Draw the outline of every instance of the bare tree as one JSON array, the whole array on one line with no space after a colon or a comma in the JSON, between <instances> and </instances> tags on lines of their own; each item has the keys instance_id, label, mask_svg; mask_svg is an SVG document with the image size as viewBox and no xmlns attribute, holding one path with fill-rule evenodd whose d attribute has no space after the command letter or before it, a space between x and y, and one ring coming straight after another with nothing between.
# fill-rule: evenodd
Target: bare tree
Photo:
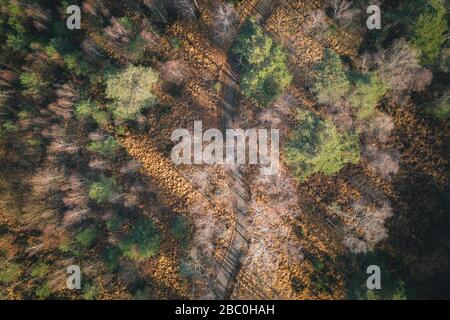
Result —
<instances>
[{"instance_id":1,"label":"bare tree","mask_svg":"<svg viewBox=\"0 0 450 320\"><path fill-rule=\"evenodd\" d=\"M197 18L196 11L194 5L196 5L191 2L191 0L172 0L175 8L179 16L184 19L190 21L194 20Z\"/></svg>"},{"instance_id":2,"label":"bare tree","mask_svg":"<svg viewBox=\"0 0 450 320\"><path fill-rule=\"evenodd\" d=\"M94 16L98 17L98 15L103 15L101 16L107 17L111 14L105 5L102 0L88 0L83 2L83 7L82 7L84 11L89 13Z\"/></svg>"},{"instance_id":3,"label":"bare tree","mask_svg":"<svg viewBox=\"0 0 450 320\"><path fill-rule=\"evenodd\" d=\"M354 9L352 9L352 1L350 0L329 0L328 2L331 7L333 10L333 14L334 18L339 24L340 25L345 27L350 25L353 22L354 18L358 13L358 11Z\"/></svg>"},{"instance_id":4,"label":"bare tree","mask_svg":"<svg viewBox=\"0 0 450 320\"><path fill-rule=\"evenodd\" d=\"M144 0L144 4L154 13L154 15L164 23L168 23L168 14L166 9L167 1L165 3L164 0Z\"/></svg>"},{"instance_id":5,"label":"bare tree","mask_svg":"<svg viewBox=\"0 0 450 320\"><path fill-rule=\"evenodd\" d=\"M111 166L111 165L108 161L104 160L96 159L94 159L89 161L89 167L94 170L102 170L100 171L106 170L110 170Z\"/></svg>"},{"instance_id":6,"label":"bare tree","mask_svg":"<svg viewBox=\"0 0 450 320\"><path fill-rule=\"evenodd\" d=\"M380 151L377 146L372 144L367 146L364 154L369 160L369 166L384 178L389 178L392 174L396 174L399 169L399 152L392 150L388 151L384 150L385 151Z\"/></svg>"},{"instance_id":7,"label":"bare tree","mask_svg":"<svg viewBox=\"0 0 450 320\"><path fill-rule=\"evenodd\" d=\"M387 83L392 91L398 93L404 91L411 91L414 87L414 79L422 70L419 61L419 51L411 46L403 39L398 39L391 47L379 51L374 57L374 62L377 68L377 73L382 80Z\"/></svg>"},{"instance_id":8,"label":"bare tree","mask_svg":"<svg viewBox=\"0 0 450 320\"><path fill-rule=\"evenodd\" d=\"M362 123L362 131L368 135L369 140L374 142L378 141L382 143L386 143L390 136L395 126L394 122L391 116L381 112L377 112L375 117L369 121Z\"/></svg>"},{"instance_id":9,"label":"bare tree","mask_svg":"<svg viewBox=\"0 0 450 320\"><path fill-rule=\"evenodd\" d=\"M92 39L87 38L81 43L81 47L84 53L86 53L88 60L96 62L97 60L104 55L101 52L101 50L95 43Z\"/></svg>"},{"instance_id":10,"label":"bare tree","mask_svg":"<svg viewBox=\"0 0 450 320\"><path fill-rule=\"evenodd\" d=\"M59 100L48 105L48 109L53 112L56 116L61 117L65 120L69 120L72 116L72 108L69 108L72 106L72 102L68 100L62 99L57 99Z\"/></svg>"},{"instance_id":11,"label":"bare tree","mask_svg":"<svg viewBox=\"0 0 450 320\"><path fill-rule=\"evenodd\" d=\"M75 143L68 142L63 138L57 138L51 142L48 148L48 152L51 153L57 154L62 153L74 154L78 152L79 148Z\"/></svg>"},{"instance_id":12,"label":"bare tree","mask_svg":"<svg viewBox=\"0 0 450 320\"><path fill-rule=\"evenodd\" d=\"M254 193L252 194L251 209L248 214L247 229L247 236L250 241L248 251L244 259L243 263L248 269L258 273L258 276L263 280L265 284L271 286L275 280L272 275L277 271L280 261L285 258L295 261L303 259L302 248L293 234L291 224L297 216L296 205L298 201L297 197L293 191L295 191L295 186L293 180L280 174L275 176L259 176L253 183L253 187ZM264 197L270 196L270 203Z\"/></svg>"},{"instance_id":13,"label":"bare tree","mask_svg":"<svg viewBox=\"0 0 450 320\"><path fill-rule=\"evenodd\" d=\"M354 201L348 209L344 210L338 207L332 206L328 208L329 212L333 214L340 219L343 233L344 231L343 244L345 245L354 253L366 252L373 249L380 241L387 237L388 234L385 225L386 220L393 216L392 209L387 199L378 204L369 203L362 199L358 200Z\"/></svg>"},{"instance_id":14,"label":"bare tree","mask_svg":"<svg viewBox=\"0 0 450 320\"><path fill-rule=\"evenodd\" d=\"M28 17L30 17L35 28L40 31L46 30L48 29L48 25L51 21L50 18L51 14L50 14L49 10L45 10L41 7L39 5L33 4L26 4L25 7L25 11Z\"/></svg>"},{"instance_id":15,"label":"bare tree","mask_svg":"<svg viewBox=\"0 0 450 320\"><path fill-rule=\"evenodd\" d=\"M35 193L39 195L45 195L50 192L59 190L59 188L65 177L62 171L58 168L48 167L44 167L46 168L41 169L36 173L30 181L32 186Z\"/></svg>"},{"instance_id":16,"label":"bare tree","mask_svg":"<svg viewBox=\"0 0 450 320\"><path fill-rule=\"evenodd\" d=\"M109 39L113 41L117 42L120 44L127 44L130 42L130 38L132 35L132 30L130 30L123 25L119 20L112 16L111 21L111 25L105 28L104 32Z\"/></svg>"},{"instance_id":17,"label":"bare tree","mask_svg":"<svg viewBox=\"0 0 450 320\"><path fill-rule=\"evenodd\" d=\"M216 40L219 44L223 44L225 41L227 36L231 36L231 35L235 30L235 25L237 21L237 14L233 5L229 3L222 3L216 7L214 18L213 32Z\"/></svg>"},{"instance_id":18,"label":"bare tree","mask_svg":"<svg viewBox=\"0 0 450 320\"><path fill-rule=\"evenodd\" d=\"M188 72L186 67L181 61L177 60L170 60L160 65L159 69L161 77L164 81L175 84L179 86L183 84L186 80Z\"/></svg>"},{"instance_id":19,"label":"bare tree","mask_svg":"<svg viewBox=\"0 0 450 320\"><path fill-rule=\"evenodd\" d=\"M415 92L421 92L426 90L426 89L431 83L433 79L433 74L431 70L427 69L421 69L421 70L417 72L416 76L412 79L411 90Z\"/></svg>"},{"instance_id":20,"label":"bare tree","mask_svg":"<svg viewBox=\"0 0 450 320\"><path fill-rule=\"evenodd\" d=\"M302 31L306 34L312 35L315 36L319 36L323 33L324 29L328 26L327 19L326 15L324 11L320 9L318 9L310 12L310 13L306 19L304 24L302 26Z\"/></svg>"},{"instance_id":21,"label":"bare tree","mask_svg":"<svg viewBox=\"0 0 450 320\"><path fill-rule=\"evenodd\" d=\"M133 159L129 161L120 168L120 173L123 174L134 173L138 171L142 166L142 164L138 161Z\"/></svg>"},{"instance_id":22,"label":"bare tree","mask_svg":"<svg viewBox=\"0 0 450 320\"><path fill-rule=\"evenodd\" d=\"M70 209L64 213L63 221L63 225L65 226L69 226L80 222L91 212L88 208L76 207L71 209Z\"/></svg>"}]
</instances>

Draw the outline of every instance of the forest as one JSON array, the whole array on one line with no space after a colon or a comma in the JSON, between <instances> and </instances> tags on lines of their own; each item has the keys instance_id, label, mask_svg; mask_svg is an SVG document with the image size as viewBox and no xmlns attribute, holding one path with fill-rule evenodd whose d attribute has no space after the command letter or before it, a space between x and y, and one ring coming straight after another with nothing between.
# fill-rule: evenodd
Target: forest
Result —
<instances>
[{"instance_id":1,"label":"forest","mask_svg":"<svg viewBox=\"0 0 450 320\"><path fill-rule=\"evenodd\" d=\"M0 300L114 300L212 299L259 300L371 300L450 299L450 60L449 1L441 0L0 0ZM177 142L170 138L177 128L192 131L195 121L201 121L204 129L279 129L280 165L276 175L261 175L259 166L244 164L174 164L170 155ZM367 288L367 267L375 265L381 270L381 289ZM68 287L69 266L80 267L81 288ZM379 28L369 28L369 19L381 18ZM368 8L380 7L379 16ZM69 27L78 18L79 27Z\"/></svg>"}]
</instances>

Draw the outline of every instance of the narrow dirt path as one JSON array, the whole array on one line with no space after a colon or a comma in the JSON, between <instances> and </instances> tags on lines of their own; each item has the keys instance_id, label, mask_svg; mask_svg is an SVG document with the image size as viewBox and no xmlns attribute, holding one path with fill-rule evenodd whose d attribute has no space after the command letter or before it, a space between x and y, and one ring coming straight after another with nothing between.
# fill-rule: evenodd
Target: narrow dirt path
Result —
<instances>
[{"instance_id":1,"label":"narrow dirt path","mask_svg":"<svg viewBox=\"0 0 450 320\"><path fill-rule=\"evenodd\" d=\"M233 205L235 216L235 224L234 235L229 248L227 252L222 266L217 274L215 293L217 299L228 299L233 291L236 277L240 270L241 264L241 260L248 246L248 240L246 237L246 231L247 227L246 222L247 213L250 209L249 202L251 198L249 187L243 176L244 166L235 165L229 168L229 172L231 191L231 200ZM223 84L221 105L222 115L222 130L224 131L228 128L233 128L234 119L238 112L238 108L240 100L238 71L236 65L233 60L229 51L227 65L224 69L222 84ZM270 14L277 0L261 0L256 6L252 14L256 21L260 23L266 19ZM227 43L224 47L228 48L230 47Z\"/></svg>"}]
</instances>

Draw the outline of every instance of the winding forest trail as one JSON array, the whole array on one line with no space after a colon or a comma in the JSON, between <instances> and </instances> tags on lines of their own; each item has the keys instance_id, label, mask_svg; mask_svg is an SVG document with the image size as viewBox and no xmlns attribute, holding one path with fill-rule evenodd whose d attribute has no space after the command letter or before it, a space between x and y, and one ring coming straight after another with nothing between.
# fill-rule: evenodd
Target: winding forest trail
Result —
<instances>
[{"instance_id":1,"label":"winding forest trail","mask_svg":"<svg viewBox=\"0 0 450 320\"><path fill-rule=\"evenodd\" d=\"M250 209L249 202L251 198L249 187L243 176L243 166L236 165L229 168L229 176L231 179L231 192L232 203L235 215L235 225L233 237L217 276L215 292L217 299L228 299L233 291L236 278L240 270L241 264L241 259L244 255L250 241L246 238L247 220L247 214ZM231 43L228 43L223 46L228 49L227 55L228 57L227 65L223 70L221 110L222 110L222 131L234 127L234 119L237 114L240 100L239 83L239 78L236 64L232 60L233 58L229 49ZM260 0L253 10L251 15L255 18L256 22L260 24L269 16L277 0ZM230 42L234 40L230 38Z\"/></svg>"}]
</instances>

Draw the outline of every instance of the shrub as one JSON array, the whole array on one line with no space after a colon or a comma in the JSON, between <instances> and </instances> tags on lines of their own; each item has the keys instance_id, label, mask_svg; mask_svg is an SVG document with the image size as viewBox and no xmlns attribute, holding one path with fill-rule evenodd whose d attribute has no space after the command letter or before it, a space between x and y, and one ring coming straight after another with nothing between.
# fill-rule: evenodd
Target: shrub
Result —
<instances>
[{"instance_id":1,"label":"shrub","mask_svg":"<svg viewBox=\"0 0 450 320\"><path fill-rule=\"evenodd\" d=\"M93 70L92 69L88 62L83 58L79 52L71 52L73 53L66 54L64 57L64 61L66 66L68 70L72 72L77 76L82 76L86 77L90 75Z\"/></svg>"},{"instance_id":2,"label":"shrub","mask_svg":"<svg viewBox=\"0 0 450 320\"><path fill-rule=\"evenodd\" d=\"M20 274L20 267L18 264L7 262L5 262L0 265L0 283L9 283L14 281L17 280Z\"/></svg>"},{"instance_id":3,"label":"shrub","mask_svg":"<svg viewBox=\"0 0 450 320\"><path fill-rule=\"evenodd\" d=\"M95 286L91 284L88 284L84 286L83 291L83 295L82 295L84 300L94 300L97 295L98 295L99 291Z\"/></svg>"},{"instance_id":4,"label":"shrub","mask_svg":"<svg viewBox=\"0 0 450 320\"><path fill-rule=\"evenodd\" d=\"M188 226L186 220L183 216L177 216L173 221L170 227L170 230L173 237L177 240L182 240L186 238L188 234Z\"/></svg>"},{"instance_id":5,"label":"shrub","mask_svg":"<svg viewBox=\"0 0 450 320\"><path fill-rule=\"evenodd\" d=\"M426 113L430 114L437 118L438 119L443 120L447 119L450 115L450 90L447 90L442 96L438 98L434 101L427 105L426 105L425 109Z\"/></svg>"},{"instance_id":6,"label":"shrub","mask_svg":"<svg viewBox=\"0 0 450 320\"><path fill-rule=\"evenodd\" d=\"M95 201L100 204L107 202L111 199L113 195L120 192L120 188L117 183L113 177L106 177L102 176L99 181L92 183L89 190L89 197Z\"/></svg>"},{"instance_id":7,"label":"shrub","mask_svg":"<svg viewBox=\"0 0 450 320\"><path fill-rule=\"evenodd\" d=\"M121 251L120 249L116 247L110 246L111 247L107 247L102 256L104 262L109 271L113 271L117 269L119 265L119 259L121 255Z\"/></svg>"},{"instance_id":8,"label":"shrub","mask_svg":"<svg viewBox=\"0 0 450 320\"><path fill-rule=\"evenodd\" d=\"M44 81L40 75L38 73L30 71L28 72L29 71L22 73L20 76L20 80L21 84L25 87L24 93L29 94L36 94L40 93L48 86L48 82Z\"/></svg>"},{"instance_id":9,"label":"shrub","mask_svg":"<svg viewBox=\"0 0 450 320\"><path fill-rule=\"evenodd\" d=\"M141 261L147 259L156 255L159 250L160 242L160 236L157 231L154 225L151 221L147 220L140 220L132 227L132 231L125 237L120 241L119 246L122 251L123 255L129 258L134 260Z\"/></svg>"},{"instance_id":10,"label":"shrub","mask_svg":"<svg viewBox=\"0 0 450 320\"><path fill-rule=\"evenodd\" d=\"M39 288L36 292L36 296L41 299L45 299L47 298L51 295L51 291L48 285L49 284L45 284Z\"/></svg>"},{"instance_id":11,"label":"shrub","mask_svg":"<svg viewBox=\"0 0 450 320\"><path fill-rule=\"evenodd\" d=\"M89 100L82 100L75 105L75 113L79 118L84 119L93 118L98 124L103 126L107 124L109 119L108 114L107 112L100 110L100 109L96 103Z\"/></svg>"},{"instance_id":12,"label":"shrub","mask_svg":"<svg viewBox=\"0 0 450 320\"><path fill-rule=\"evenodd\" d=\"M37 277L39 278L45 276L48 272L48 265L44 263L40 262L42 263L39 263L35 266L33 268L31 274L32 277Z\"/></svg>"},{"instance_id":13,"label":"shrub","mask_svg":"<svg viewBox=\"0 0 450 320\"><path fill-rule=\"evenodd\" d=\"M304 180L314 173L320 172L329 175L336 173L348 163L358 163L360 156L359 137L355 134L345 134L339 133L334 125L328 120L323 120L308 111L299 110L297 118L299 123L293 132L289 140L286 144L284 152L286 161L293 171L294 175L301 180Z\"/></svg>"},{"instance_id":14,"label":"shrub","mask_svg":"<svg viewBox=\"0 0 450 320\"><path fill-rule=\"evenodd\" d=\"M135 61L140 61L144 58L145 52L145 43L141 36L137 35L130 43L130 44L128 48L128 52L130 56L131 59Z\"/></svg>"},{"instance_id":15,"label":"shrub","mask_svg":"<svg viewBox=\"0 0 450 320\"><path fill-rule=\"evenodd\" d=\"M89 227L84 229L77 234L76 239L79 243L86 247L87 247L91 246L94 242L97 236L97 229L94 227Z\"/></svg>"},{"instance_id":16,"label":"shrub","mask_svg":"<svg viewBox=\"0 0 450 320\"><path fill-rule=\"evenodd\" d=\"M392 276L384 262L386 258L376 254L371 253L369 254L362 254L356 255L356 259L355 264L358 268L357 272L353 272L353 277L348 280L347 287L347 298L355 300L406 300L408 292L407 292L405 284L401 279ZM381 289L372 290L368 289L366 284L367 280L366 270L369 265L379 265L381 273Z\"/></svg>"},{"instance_id":17,"label":"shrub","mask_svg":"<svg viewBox=\"0 0 450 320\"><path fill-rule=\"evenodd\" d=\"M94 152L96 152L105 157L113 157L116 153L118 148L118 144L116 140L111 136L108 136L105 140L101 141L94 141L89 144L88 149Z\"/></svg>"}]
</instances>

